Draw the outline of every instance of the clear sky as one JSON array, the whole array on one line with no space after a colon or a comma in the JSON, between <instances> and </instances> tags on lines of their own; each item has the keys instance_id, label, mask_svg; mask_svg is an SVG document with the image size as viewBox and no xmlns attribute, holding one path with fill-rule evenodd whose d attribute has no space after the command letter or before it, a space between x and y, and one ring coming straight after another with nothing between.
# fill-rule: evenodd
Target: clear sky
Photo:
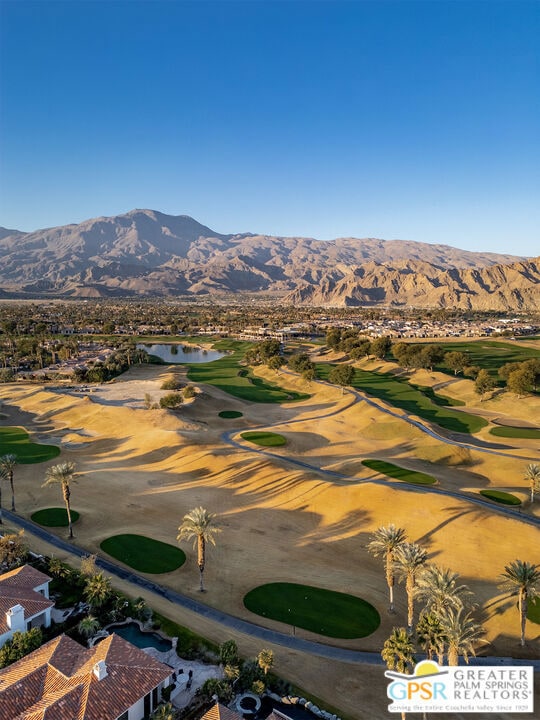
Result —
<instances>
[{"instance_id":1,"label":"clear sky","mask_svg":"<svg viewBox=\"0 0 540 720\"><path fill-rule=\"evenodd\" d=\"M0 0L0 225L28 230L125 212L136 207L190 215L217 231L309 236L324 239L343 236L393 238L445 243L468 249L502 251L526 255L540 255L540 2L515 0L342 1L260 1L52 1Z\"/></svg>"}]
</instances>

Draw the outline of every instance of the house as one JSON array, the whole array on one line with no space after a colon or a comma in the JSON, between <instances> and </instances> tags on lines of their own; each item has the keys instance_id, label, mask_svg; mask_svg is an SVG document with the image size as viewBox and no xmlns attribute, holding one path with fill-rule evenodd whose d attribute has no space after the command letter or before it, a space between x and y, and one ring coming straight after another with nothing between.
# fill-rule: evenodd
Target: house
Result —
<instances>
[{"instance_id":1,"label":"house","mask_svg":"<svg viewBox=\"0 0 540 720\"><path fill-rule=\"evenodd\" d=\"M0 575L0 648L18 631L25 632L35 627L49 627L51 622L51 609L55 603L49 597L49 587L50 577L28 565L25 565Z\"/></svg>"},{"instance_id":2,"label":"house","mask_svg":"<svg viewBox=\"0 0 540 720\"><path fill-rule=\"evenodd\" d=\"M141 720L154 710L161 699L161 690L170 684L172 668L159 662L118 635L112 634L90 649L85 648L67 636L62 635L50 641L17 662L0 671L0 718L12 720L110 720Z\"/></svg>"},{"instance_id":3,"label":"house","mask_svg":"<svg viewBox=\"0 0 540 720\"><path fill-rule=\"evenodd\" d=\"M214 705L208 710L204 714L199 720L243 720L243 715L225 706L216 700ZM266 719L267 720L290 720L287 716L283 715L274 709Z\"/></svg>"}]
</instances>

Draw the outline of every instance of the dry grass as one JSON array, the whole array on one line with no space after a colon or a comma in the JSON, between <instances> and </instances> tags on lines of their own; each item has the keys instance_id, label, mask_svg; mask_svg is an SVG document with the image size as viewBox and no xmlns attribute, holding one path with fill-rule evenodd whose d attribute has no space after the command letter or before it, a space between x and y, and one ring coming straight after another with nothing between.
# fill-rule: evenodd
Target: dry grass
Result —
<instances>
[{"instance_id":1,"label":"dry grass","mask_svg":"<svg viewBox=\"0 0 540 720\"><path fill-rule=\"evenodd\" d=\"M536 528L459 501L435 495L409 485L399 489L367 482L374 474L360 465L361 458L376 457L435 475L443 486L455 489L505 488L526 499L526 485L522 477L526 461L490 456L472 451L463 461L441 443L363 403L351 405L349 395L282 374L279 385L314 395L309 400L284 407L244 403L211 388L175 415L167 411L138 409L121 405L121 382L115 382L115 404L99 404L88 397L78 398L28 386L0 387L5 425L24 425L45 441L52 438L63 444L62 459L75 461L82 476L73 489L73 502L82 514L76 528L76 542L96 553L102 540L112 534L141 532L163 542L174 542L183 513L200 504L219 513L223 529L216 548L209 549L206 573L206 603L252 620L241 599L254 586L275 581L304 583L359 595L379 609L383 621L374 635L359 641L334 641L345 647L379 651L394 624L405 622L405 593L397 588L397 616L386 615L386 588L381 564L367 553L366 545L377 526L393 522L408 529L409 538L424 544L433 560L460 573L484 607L489 653L504 655L520 655L518 618L513 601L500 594L496 579L506 563L517 558L534 561L539 534ZM357 719L382 717L387 704L382 670L332 663L274 646L277 671ZM256 452L235 450L223 444L219 435L232 426L244 431L263 423L276 431L286 433L289 444L275 452L352 475L351 479L332 483L315 471L304 471L281 461L274 462ZM40 488L46 465L17 468L17 506L25 516L58 500L50 490ZM219 642L232 633L154 596L150 601L164 614ZM180 570L161 576L162 583L197 598L198 573L191 545L186 545L187 562ZM127 375L126 392L133 398L139 380L159 386L166 375L166 368L136 368ZM526 657L540 654L539 627L529 624ZM220 420L216 414L225 406L245 413L238 421ZM253 655L261 643L240 635L237 639L243 652ZM288 628L271 620L268 625L288 632ZM275 373L260 369L260 374L275 380Z\"/></svg>"}]
</instances>

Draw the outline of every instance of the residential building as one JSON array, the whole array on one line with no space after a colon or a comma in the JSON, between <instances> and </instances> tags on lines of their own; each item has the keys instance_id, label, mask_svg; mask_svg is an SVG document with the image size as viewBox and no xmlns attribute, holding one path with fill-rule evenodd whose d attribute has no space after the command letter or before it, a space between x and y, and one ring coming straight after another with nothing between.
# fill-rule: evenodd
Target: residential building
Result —
<instances>
[{"instance_id":1,"label":"residential building","mask_svg":"<svg viewBox=\"0 0 540 720\"><path fill-rule=\"evenodd\" d=\"M0 575L0 648L4 645L6 641L12 639L14 632L25 632L35 627L49 627L51 622L51 609L55 603L49 597L49 587L50 577L28 565L25 565Z\"/></svg>"},{"instance_id":2,"label":"residential building","mask_svg":"<svg viewBox=\"0 0 540 720\"><path fill-rule=\"evenodd\" d=\"M158 661L117 635L112 634L91 648L85 648L65 635L57 637L15 663L0 671L0 718L12 720L109 720L142 720L153 712L161 699L161 691L171 683L172 668Z\"/></svg>"}]
</instances>

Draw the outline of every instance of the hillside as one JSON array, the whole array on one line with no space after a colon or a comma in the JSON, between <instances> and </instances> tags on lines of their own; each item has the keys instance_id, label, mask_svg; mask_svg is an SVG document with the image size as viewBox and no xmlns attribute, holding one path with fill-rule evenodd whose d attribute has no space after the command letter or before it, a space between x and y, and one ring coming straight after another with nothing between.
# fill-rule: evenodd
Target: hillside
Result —
<instances>
[{"instance_id":1,"label":"hillside","mask_svg":"<svg viewBox=\"0 0 540 720\"><path fill-rule=\"evenodd\" d=\"M282 294L287 302L332 305L389 304L513 310L538 307L539 280L538 263L511 255L469 252L449 246L397 240L342 238L326 242L309 238L277 237L253 234L220 234L186 216L172 216L150 210L134 210L123 215L91 219L84 222L26 233L0 228L0 295L15 297L99 297L205 295L248 292Z\"/></svg>"}]
</instances>

